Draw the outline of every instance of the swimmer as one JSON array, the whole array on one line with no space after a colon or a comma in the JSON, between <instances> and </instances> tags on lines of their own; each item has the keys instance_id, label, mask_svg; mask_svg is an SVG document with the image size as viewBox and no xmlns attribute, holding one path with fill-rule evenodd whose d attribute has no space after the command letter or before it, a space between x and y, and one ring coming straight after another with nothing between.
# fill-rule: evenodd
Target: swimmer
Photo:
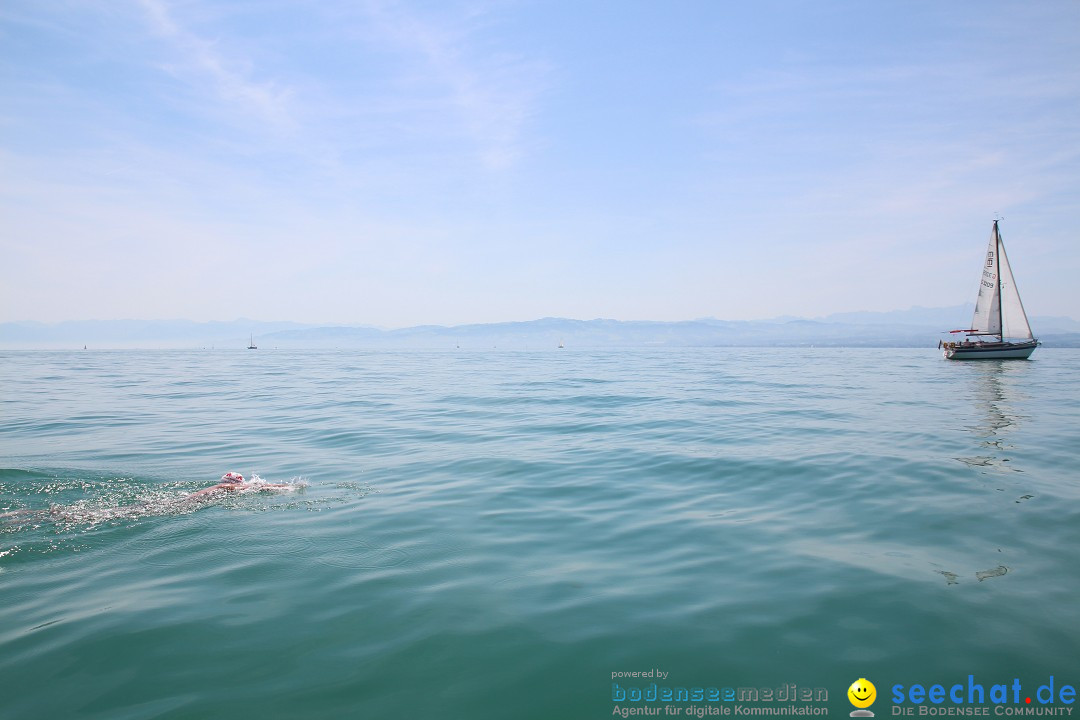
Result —
<instances>
[{"instance_id":1,"label":"swimmer","mask_svg":"<svg viewBox=\"0 0 1080 720\"><path fill-rule=\"evenodd\" d=\"M274 484L262 482L247 482L241 474L229 471L223 475L220 483L191 494L186 499L190 500L221 492L250 491L268 491L288 489L293 489L293 485L285 484Z\"/></svg>"},{"instance_id":2,"label":"swimmer","mask_svg":"<svg viewBox=\"0 0 1080 720\"><path fill-rule=\"evenodd\" d=\"M124 517L132 517L142 514L165 514L169 512L189 508L189 503L200 503L209 501L229 492L265 492L294 490L303 485L265 483L255 475L251 481L246 481L240 473L227 472L218 484L195 492L183 497L154 503L142 502L110 508L88 507L80 503L71 506L53 505L44 510L22 509L0 513L0 527L17 526L28 520L45 518L57 522L73 522L77 523L94 522Z\"/></svg>"}]
</instances>

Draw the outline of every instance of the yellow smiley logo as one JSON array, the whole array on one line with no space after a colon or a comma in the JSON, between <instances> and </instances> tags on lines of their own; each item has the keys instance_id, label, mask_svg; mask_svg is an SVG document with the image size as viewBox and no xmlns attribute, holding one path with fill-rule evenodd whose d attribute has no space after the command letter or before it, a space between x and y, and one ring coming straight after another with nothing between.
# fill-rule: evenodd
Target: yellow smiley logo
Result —
<instances>
[{"instance_id":1,"label":"yellow smiley logo","mask_svg":"<svg viewBox=\"0 0 1080 720\"><path fill-rule=\"evenodd\" d=\"M876 688L872 683L864 678L860 678L851 685L848 690L848 697L850 702L857 708L866 708L873 704L876 698Z\"/></svg>"}]
</instances>

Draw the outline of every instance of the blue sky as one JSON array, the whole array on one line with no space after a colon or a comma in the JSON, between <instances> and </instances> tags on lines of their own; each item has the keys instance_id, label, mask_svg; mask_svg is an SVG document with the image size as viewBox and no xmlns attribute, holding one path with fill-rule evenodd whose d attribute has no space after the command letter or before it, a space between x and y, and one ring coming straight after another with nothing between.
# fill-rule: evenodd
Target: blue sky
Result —
<instances>
[{"instance_id":1,"label":"blue sky","mask_svg":"<svg viewBox=\"0 0 1080 720\"><path fill-rule=\"evenodd\" d=\"M982 254L997 212L1028 314L1080 316L1080 296L1073 277L1080 262L1080 4L1073 2L567 2L553 1L313 2L168 0L9 1L0 6L0 320L156 318L285 320L401 326L532 319L546 316L656 320L743 319L948 305L974 301Z\"/></svg>"}]
</instances>

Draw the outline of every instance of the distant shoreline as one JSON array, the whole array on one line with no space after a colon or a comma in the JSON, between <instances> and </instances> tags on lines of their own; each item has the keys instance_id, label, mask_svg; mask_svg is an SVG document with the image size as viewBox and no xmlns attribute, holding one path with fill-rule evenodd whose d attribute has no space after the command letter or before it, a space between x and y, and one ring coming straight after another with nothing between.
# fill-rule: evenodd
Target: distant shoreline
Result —
<instances>
[{"instance_id":1,"label":"distant shoreline","mask_svg":"<svg viewBox=\"0 0 1080 720\"><path fill-rule=\"evenodd\" d=\"M260 349L365 349L380 350L499 349L536 350L564 345L566 349L732 347L935 347L951 328L964 327L973 306L963 305L949 308L922 308L880 313L843 313L817 319L783 317L770 320L735 321L706 318L685 321L581 320L561 318L451 326L425 325L396 329L385 329L361 325L303 325L298 323L245 320L214 322L135 320L105 321L71 321L59 323L15 322L0 323L0 349L189 349L247 348L252 337ZM1044 347L1080 347L1080 322L1067 317L1034 317L1030 321Z\"/></svg>"}]
</instances>

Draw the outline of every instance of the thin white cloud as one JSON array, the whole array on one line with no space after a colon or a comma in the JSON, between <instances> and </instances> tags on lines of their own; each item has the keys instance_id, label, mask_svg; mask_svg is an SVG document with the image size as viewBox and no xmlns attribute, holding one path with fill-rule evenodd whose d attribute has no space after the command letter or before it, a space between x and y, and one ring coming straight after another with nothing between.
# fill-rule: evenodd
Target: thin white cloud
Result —
<instances>
[{"instance_id":1,"label":"thin white cloud","mask_svg":"<svg viewBox=\"0 0 1080 720\"><path fill-rule=\"evenodd\" d=\"M226 104L242 110L247 115L254 115L277 130L292 129L295 124L290 102L293 91L274 82L259 82L252 80L245 68L250 62L231 57L214 42L205 39L185 27L176 20L169 4L164 0L136 0L145 12L147 20L155 34L171 42L182 58L179 62L165 65L162 69L198 88L209 84L218 98Z\"/></svg>"},{"instance_id":2,"label":"thin white cloud","mask_svg":"<svg viewBox=\"0 0 1080 720\"><path fill-rule=\"evenodd\" d=\"M373 0L364 6L375 31L382 41L388 41L402 51L422 58L429 74L446 88L457 116L477 147L483 164L492 170L511 166L523 153L523 134L534 109L543 84L544 68L539 64L509 53L480 56L470 50L469 43L475 28L466 26L484 16L482 12L473 12L465 19L441 24L418 16L396 4Z\"/></svg>"}]
</instances>

